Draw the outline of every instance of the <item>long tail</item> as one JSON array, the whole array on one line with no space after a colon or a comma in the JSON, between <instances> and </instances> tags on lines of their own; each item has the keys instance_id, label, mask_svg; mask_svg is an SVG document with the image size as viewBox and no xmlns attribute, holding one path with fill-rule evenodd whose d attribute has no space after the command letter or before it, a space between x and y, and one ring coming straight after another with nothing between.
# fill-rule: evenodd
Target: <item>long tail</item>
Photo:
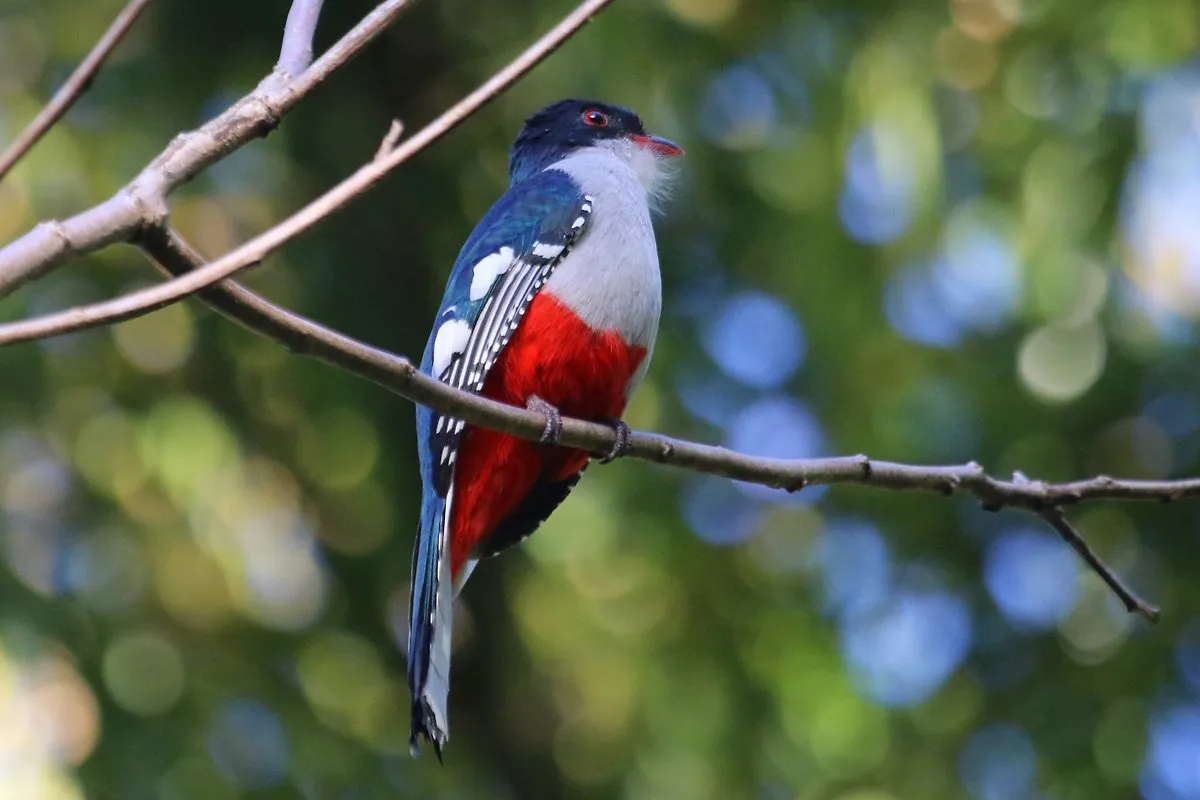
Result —
<instances>
[{"instance_id":1,"label":"long tail","mask_svg":"<svg viewBox=\"0 0 1200 800\"><path fill-rule=\"evenodd\" d=\"M453 591L451 574L448 519L453 500L453 488L444 499L429 491L423 499L420 525L413 555L408 656L408 680L412 699L410 747L414 756L419 755L419 738L422 734L431 742L440 761L443 747L448 738L447 702L449 689Z\"/></svg>"}]
</instances>

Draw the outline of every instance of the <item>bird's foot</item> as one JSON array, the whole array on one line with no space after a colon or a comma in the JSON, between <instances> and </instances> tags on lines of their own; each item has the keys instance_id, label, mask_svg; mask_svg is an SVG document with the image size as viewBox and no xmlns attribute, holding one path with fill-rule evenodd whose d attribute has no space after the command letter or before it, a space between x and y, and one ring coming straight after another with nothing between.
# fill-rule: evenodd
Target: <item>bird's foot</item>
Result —
<instances>
[{"instance_id":1,"label":"bird's foot","mask_svg":"<svg viewBox=\"0 0 1200 800\"><path fill-rule=\"evenodd\" d=\"M600 459L600 464L606 464L625 455L632 446L632 433L629 425L619 418L603 419L599 421L613 428L615 436L613 445L609 452Z\"/></svg>"},{"instance_id":2,"label":"bird's foot","mask_svg":"<svg viewBox=\"0 0 1200 800\"><path fill-rule=\"evenodd\" d=\"M546 418L545 428L540 439L540 444L556 445L560 442L563 428L562 416L557 408L536 395L531 395L526 404L526 409L540 413Z\"/></svg>"}]
</instances>

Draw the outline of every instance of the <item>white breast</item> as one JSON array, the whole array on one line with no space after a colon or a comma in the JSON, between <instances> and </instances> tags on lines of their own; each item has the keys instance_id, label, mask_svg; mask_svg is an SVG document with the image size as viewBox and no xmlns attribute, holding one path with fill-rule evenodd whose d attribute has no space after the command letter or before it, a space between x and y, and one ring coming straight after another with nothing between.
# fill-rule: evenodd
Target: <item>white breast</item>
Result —
<instances>
[{"instance_id":1,"label":"white breast","mask_svg":"<svg viewBox=\"0 0 1200 800\"><path fill-rule=\"evenodd\" d=\"M645 188L631 164L608 149L589 148L560 161L555 167L569 173L592 199L594 209L581 240L553 273L545 289L567 305L594 330L616 330L628 344L646 347L648 354L642 365L648 364L657 331L661 309L661 283L657 252Z\"/></svg>"}]
</instances>

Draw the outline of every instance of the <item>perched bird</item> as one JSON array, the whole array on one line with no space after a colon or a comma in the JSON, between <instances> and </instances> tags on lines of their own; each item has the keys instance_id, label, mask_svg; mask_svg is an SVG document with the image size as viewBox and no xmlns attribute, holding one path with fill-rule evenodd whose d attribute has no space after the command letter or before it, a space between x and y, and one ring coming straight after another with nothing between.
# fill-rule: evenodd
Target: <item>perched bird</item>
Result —
<instances>
[{"instance_id":1,"label":"perched bird","mask_svg":"<svg viewBox=\"0 0 1200 800\"><path fill-rule=\"evenodd\" d=\"M585 451L554 446L561 433L561 414L608 423L617 433L609 461L629 447L629 427L619 420L631 393L646 373L660 318L661 284L650 206L666 180L665 161L684 152L672 142L647 134L640 118L628 109L587 100L562 100L531 115L509 152L510 186L477 225L457 256L422 359L421 371L455 387L545 414L547 422L541 444L475 427L422 406L417 407L417 434L423 490L420 523L413 555L407 676L412 696L411 743L416 756L419 735L428 737L439 757L448 736L447 708L453 600L480 558L493 555L529 536L568 495L590 458Z\"/></svg>"}]
</instances>

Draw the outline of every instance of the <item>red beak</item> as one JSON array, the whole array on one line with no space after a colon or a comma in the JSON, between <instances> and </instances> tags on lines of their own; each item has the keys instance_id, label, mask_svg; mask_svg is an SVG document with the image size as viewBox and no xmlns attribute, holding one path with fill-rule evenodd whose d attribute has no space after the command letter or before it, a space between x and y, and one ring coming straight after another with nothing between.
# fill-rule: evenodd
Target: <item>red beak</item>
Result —
<instances>
[{"instance_id":1,"label":"red beak","mask_svg":"<svg viewBox=\"0 0 1200 800\"><path fill-rule=\"evenodd\" d=\"M664 138L656 136L637 134L628 137L639 146L651 150L657 155L663 157L676 157L684 154L684 150L680 147L672 142Z\"/></svg>"}]
</instances>

